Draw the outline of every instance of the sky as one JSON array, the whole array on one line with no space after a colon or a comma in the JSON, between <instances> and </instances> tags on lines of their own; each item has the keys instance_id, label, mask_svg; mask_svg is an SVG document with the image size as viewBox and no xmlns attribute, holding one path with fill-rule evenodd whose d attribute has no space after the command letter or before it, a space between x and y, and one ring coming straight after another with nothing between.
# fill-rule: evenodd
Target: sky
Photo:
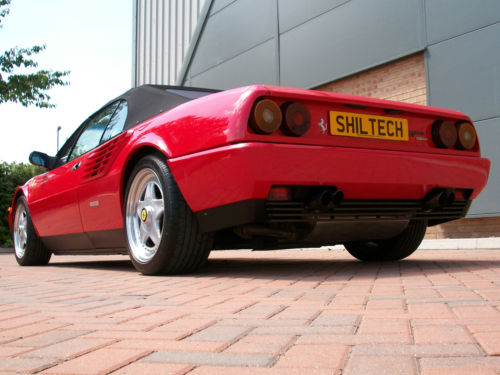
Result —
<instances>
[{"instance_id":1,"label":"sky","mask_svg":"<svg viewBox=\"0 0 500 375\"><path fill-rule=\"evenodd\" d=\"M53 109L39 109L33 106L25 107L19 104L5 103L0 104L0 162L28 162L28 157L31 151L40 151L54 156L57 148L57 127L61 125L60 138L60 146L86 118L110 100L132 87L132 25L133 19L132 0L89 0L79 1L57 0L11 0L10 13L2 21L3 26L0 30L0 54L9 49L16 46L23 48L46 44L46 49L35 57L39 65L37 69L71 71L66 78L70 85L56 87L47 92L51 97L51 103L57 106Z\"/></svg>"}]
</instances>

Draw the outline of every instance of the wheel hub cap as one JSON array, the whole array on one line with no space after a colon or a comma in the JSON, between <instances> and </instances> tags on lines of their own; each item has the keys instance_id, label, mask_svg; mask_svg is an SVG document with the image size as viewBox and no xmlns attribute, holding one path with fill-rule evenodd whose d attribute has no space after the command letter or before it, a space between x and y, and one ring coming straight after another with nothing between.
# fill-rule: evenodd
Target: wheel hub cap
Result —
<instances>
[{"instance_id":1,"label":"wheel hub cap","mask_svg":"<svg viewBox=\"0 0 500 375\"><path fill-rule=\"evenodd\" d=\"M141 218L142 222L146 222L148 218L148 214L146 208L143 208L141 212Z\"/></svg>"}]
</instances>

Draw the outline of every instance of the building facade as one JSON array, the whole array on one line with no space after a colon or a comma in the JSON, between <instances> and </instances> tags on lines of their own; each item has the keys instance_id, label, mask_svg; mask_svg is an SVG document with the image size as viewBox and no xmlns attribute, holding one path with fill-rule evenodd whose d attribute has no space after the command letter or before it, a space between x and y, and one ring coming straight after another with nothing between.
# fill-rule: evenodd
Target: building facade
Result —
<instances>
[{"instance_id":1,"label":"building facade","mask_svg":"<svg viewBox=\"0 0 500 375\"><path fill-rule=\"evenodd\" d=\"M224 89L258 83L333 91L461 110L471 117L477 128L483 155L492 161L490 179L484 192L472 205L468 218L429 230L429 237L500 236L500 153L497 143L500 137L500 2L496 0L382 0L190 0L135 0L135 29L134 84L159 83Z\"/></svg>"}]
</instances>

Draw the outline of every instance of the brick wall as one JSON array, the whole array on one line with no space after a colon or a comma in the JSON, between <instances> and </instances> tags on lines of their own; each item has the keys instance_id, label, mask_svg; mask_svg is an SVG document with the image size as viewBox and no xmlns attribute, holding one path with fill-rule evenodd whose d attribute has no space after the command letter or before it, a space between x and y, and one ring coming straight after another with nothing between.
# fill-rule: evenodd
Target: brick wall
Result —
<instances>
[{"instance_id":1,"label":"brick wall","mask_svg":"<svg viewBox=\"0 0 500 375\"><path fill-rule=\"evenodd\" d=\"M427 239L458 238L471 238L494 237L500 237L500 217L490 217L486 218L476 218L456 220L448 223L428 228L426 234Z\"/></svg>"},{"instance_id":2,"label":"brick wall","mask_svg":"<svg viewBox=\"0 0 500 375\"><path fill-rule=\"evenodd\" d=\"M427 104L426 91L426 78L423 52L363 72L327 84L316 88L323 91L329 91L384 99L400 101L424 105Z\"/></svg>"},{"instance_id":3,"label":"brick wall","mask_svg":"<svg viewBox=\"0 0 500 375\"><path fill-rule=\"evenodd\" d=\"M335 81L329 83L316 88L317 90L328 91L406 102L427 105L425 63L423 52L408 57ZM500 237L500 216L491 218L485 218L463 219L437 226L428 228L426 238L430 239L457 238Z\"/></svg>"}]
</instances>

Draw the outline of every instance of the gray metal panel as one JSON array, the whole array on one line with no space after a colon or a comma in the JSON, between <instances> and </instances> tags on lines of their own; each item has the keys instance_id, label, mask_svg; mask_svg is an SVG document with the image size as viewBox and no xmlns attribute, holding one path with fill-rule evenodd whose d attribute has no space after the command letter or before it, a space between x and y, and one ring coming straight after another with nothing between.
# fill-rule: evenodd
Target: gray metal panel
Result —
<instances>
[{"instance_id":1,"label":"gray metal panel","mask_svg":"<svg viewBox=\"0 0 500 375\"><path fill-rule=\"evenodd\" d=\"M500 0L425 0L426 16L428 39L428 43L433 44L492 24L500 21Z\"/></svg>"},{"instance_id":2,"label":"gray metal panel","mask_svg":"<svg viewBox=\"0 0 500 375\"><path fill-rule=\"evenodd\" d=\"M163 84L174 84L180 69L198 20L203 3L211 0L135 0L136 4L136 16L135 68L134 86L138 86L146 83Z\"/></svg>"},{"instance_id":3,"label":"gray metal panel","mask_svg":"<svg viewBox=\"0 0 500 375\"><path fill-rule=\"evenodd\" d=\"M278 4L279 10L279 28L281 33L286 31L315 17L325 12L352 0L316 0L312 1L296 0L279 0Z\"/></svg>"},{"instance_id":4,"label":"gray metal panel","mask_svg":"<svg viewBox=\"0 0 500 375\"><path fill-rule=\"evenodd\" d=\"M138 32L137 23L138 25L137 18L137 0L132 0L132 23L133 21L132 28L132 58L131 71L132 69L131 75L132 81L130 86L135 87L136 83L137 61L137 30Z\"/></svg>"},{"instance_id":5,"label":"gray metal panel","mask_svg":"<svg viewBox=\"0 0 500 375\"><path fill-rule=\"evenodd\" d=\"M238 0L215 0L210 12L210 15L214 14L221 10L230 4Z\"/></svg>"},{"instance_id":6,"label":"gray metal panel","mask_svg":"<svg viewBox=\"0 0 500 375\"><path fill-rule=\"evenodd\" d=\"M422 3L418 0L387 0L383 1L363 0L353 0L348 3L324 14L281 35L280 43L281 85L300 87L313 87L366 69L424 49L424 32Z\"/></svg>"},{"instance_id":7,"label":"gray metal panel","mask_svg":"<svg viewBox=\"0 0 500 375\"><path fill-rule=\"evenodd\" d=\"M492 118L500 116L500 23L430 46L427 55L428 77L428 92L430 105L460 110L466 113L475 121Z\"/></svg>"},{"instance_id":8,"label":"gray metal panel","mask_svg":"<svg viewBox=\"0 0 500 375\"><path fill-rule=\"evenodd\" d=\"M228 6L208 19L191 64L190 75L196 75L228 60L274 37L275 31L275 2L267 0L239 0ZM247 72L251 67L243 61L240 67L241 72Z\"/></svg>"},{"instance_id":9,"label":"gray metal panel","mask_svg":"<svg viewBox=\"0 0 500 375\"><path fill-rule=\"evenodd\" d=\"M276 80L275 47L275 40L273 39L231 59L218 65L198 75L190 77L192 86L219 89L226 89L253 84L277 84ZM247 67L243 71L242 67Z\"/></svg>"},{"instance_id":10,"label":"gray metal panel","mask_svg":"<svg viewBox=\"0 0 500 375\"><path fill-rule=\"evenodd\" d=\"M500 139L500 117L492 119L474 123L476 124L478 135L481 145L482 155L492 161L491 169L487 186L483 192L472 204L469 216L500 216L500 162L500 147L497 146Z\"/></svg>"},{"instance_id":11,"label":"gray metal panel","mask_svg":"<svg viewBox=\"0 0 500 375\"><path fill-rule=\"evenodd\" d=\"M199 42L200 37L203 31L210 12L211 8L213 4L213 0L206 0L197 18L196 26L192 34L191 40L175 82L176 85L185 85L189 86L190 80L187 78L192 60L193 57Z\"/></svg>"}]
</instances>

